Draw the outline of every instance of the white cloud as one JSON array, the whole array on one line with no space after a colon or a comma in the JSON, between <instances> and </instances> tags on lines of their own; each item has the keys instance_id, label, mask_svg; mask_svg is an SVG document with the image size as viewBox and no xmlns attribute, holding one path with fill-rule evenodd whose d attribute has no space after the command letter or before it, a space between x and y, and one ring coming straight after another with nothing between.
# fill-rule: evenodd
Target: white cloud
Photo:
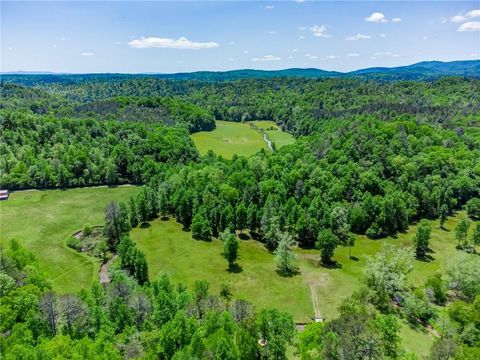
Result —
<instances>
[{"instance_id":1,"label":"white cloud","mask_svg":"<svg viewBox=\"0 0 480 360\"><path fill-rule=\"evenodd\" d=\"M398 56L400 55L389 52L377 52L372 55L375 57L381 57L385 56L394 57L400 57Z\"/></svg>"},{"instance_id":2,"label":"white cloud","mask_svg":"<svg viewBox=\"0 0 480 360\"><path fill-rule=\"evenodd\" d=\"M387 22L387 19L386 19L384 14L379 12L374 12L369 16L365 18L365 21L370 22L380 23L384 23Z\"/></svg>"},{"instance_id":3,"label":"white cloud","mask_svg":"<svg viewBox=\"0 0 480 360\"><path fill-rule=\"evenodd\" d=\"M387 37L387 35L383 33L379 35L380 37L385 38Z\"/></svg>"},{"instance_id":4,"label":"white cloud","mask_svg":"<svg viewBox=\"0 0 480 360\"><path fill-rule=\"evenodd\" d=\"M92 52L82 52L81 55L83 56L90 57L94 55Z\"/></svg>"},{"instance_id":5,"label":"white cloud","mask_svg":"<svg viewBox=\"0 0 480 360\"><path fill-rule=\"evenodd\" d=\"M229 58L228 61L234 61L236 59L232 58Z\"/></svg>"},{"instance_id":6,"label":"white cloud","mask_svg":"<svg viewBox=\"0 0 480 360\"><path fill-rule=\"evenodd\" d=\"M272 35L273 35L277 33L277 31L273 30L268 31L268 33Z\"/></svg>"},{"instance_id":7,"label":"white cloud","mask_svg":"<svg viewBox=\"0 0 480 360\"><path fill-rule=\"evenodd\" d=\"M311 60L319 59L318 58L318 56L309 54L305 54L305 57Z\"/></svg>"},{"instance_id":8,"label":"white cloud","mask_svg":"<svg viewBox=\"0 0 480 360\"><path fill-rule=\"evenodd\" d=\"M392 22L393 22L397 23L402 21L402 19L398 17L394 18L392 18Z\"/></svg>"},{"instance_id":9,"label":"white cloud","mask_svg":"<svg viewBox=\"0 0 480 360\"><path fill-rule=\"evenodd\" d=\"M470 11L465 14L460 13L454 16L449 20L452 22L457 23L461 23L473 18L480 17L480 9L475 9Z\"/></svg>"},{"instance_id":10,"label":"white cloud","mask_svg":"<svg viewBox=\"0 0 480 360\"><path fill-rule=\"evenodd\" d=\"M325 57L327 58L325 59L336 59L340 57L333 55L329 55Z\"/></svg>"},{"instance_id":11,"label":"white cloud","mask_svg":"<svg viewBox=\"0 0 480 360\"><path fill-rule=\"evenodd\" d=\"M461 25L457 30L459 32L469 32L480 31L480 21L470 21L472 22L467 22Z\"/></svg>"},{"instance_id":12,"label":"white cloud","mask_svg":"<svg viewBox=\"0 0 480 360\"><path fill-rule=\"evenodd\" d=\"M276 61L281 60L281 58L277 56L271 55L265 55L265 56L258 58L252 58L252 61Z\"/></svg>"},{"instance_id":13,"label":"white cloud","mask_svg":"<svg viewBox=\"0 0 480 360\"><path fill-rule=\"evenodd\" d=\"M185 37L181 37L177 39L150 37L147 38L143 37L142 38L133 40L128 43L129 46L135 48L162 48L185 49L190 49L194 50L211 48L215 48L219 46L218 43L212 42L193 42L189 40Z\"/></svg>"},{"instance_id":14,"label":"white cloud","mask_svg":"<svg viewBox=\"0 0 480 360\"><path fill-rule=\"evenodd\" d=\"M315 25L311 27L310 28L314 36L319 37L323 37L328 38L332 36L330 35L325 33L327 29L326 30L326 25L320 25L322 26Z\"/></svg>"},{"instance_id":15,"label":"white cloud","mask_svg":"<svg viewBox=\"0 0 480 360\"><path fill-rule=\"evenodd\" d=\"M357 57L360 55L357 53L349 53L348 52L347 57Z\"/></svg>"},{"instance_id":16,"label":"white cloud","mask_svg":"<svg viewBox=\"0 0 480 360\"><path fill-rule=\"evenodd\" d=\"M457 15L453 16L450 20L451 22L458 23L464 22L464 21L468 19L465 16L461 15Z\"/></svg>"},{"instance_id":17,"label":"white cloud","mask_svg":"<svg viewBox=\"0 0 480 360\"><path fill-rule=\"evenodd\" d=\"M348 41L366 40L371 38L371 36L358 33L355 35L349 36L344 39Z\"/></svg>"},{"instance_id":18,"label":"white cloud","mask_svg":"<svg viewBox=\"0 0 480 360\"><path fill-rule=\"evenodd\" d=\"M244 54L248 54L250 52L248 50L244 50L243 52Z\"/></svg>"},{"instance_id":19,"label":"white cloud","mask_svg":"<svg viewBox=\"0 0 480 360\"><path fill-rule=\"evenodd\" d=\"M307 27L303 26L300 26L299 29L300 31L304 31L307 30Z\"/></svg>"},{"instance_id":20,"label":"white cloud","mask_svg":"<svg viewBox=\"0 0 480 360\"><path fill-rule=\"evenodd\" d=\"M300 41L301 40L305 39L305 36L301 35L302 36L299 36Z\"/></svg>"},{"instance_id":21,"label":"white cloud","mask_svg":"<svg viewBox=\"0 0 480 360\"><path fill-rule=\"evenodd\" d=\"M274 9L274 5L267 5L263 8L266 10L270 10Z\"/></svg>"},{"instance_id":22,"label":"white cloud","mask_svg":"<svg viewBox=\"0 0 480 360\"><path fill-rule=\"evenodd\" d=\"M295 53L299 51L298 49L291 49L291 52Z\"/></svg>"},{"instance_id":23,"label":"white cloud","mask_svg":"<svg viewBox=\"0 0 480 360\"><path fill-rule=\"evenodd\" d=\"M480 9L477 9L469 11L466 15L469 19L470 18L480 17Z\"/></svg>"}]
</instances>

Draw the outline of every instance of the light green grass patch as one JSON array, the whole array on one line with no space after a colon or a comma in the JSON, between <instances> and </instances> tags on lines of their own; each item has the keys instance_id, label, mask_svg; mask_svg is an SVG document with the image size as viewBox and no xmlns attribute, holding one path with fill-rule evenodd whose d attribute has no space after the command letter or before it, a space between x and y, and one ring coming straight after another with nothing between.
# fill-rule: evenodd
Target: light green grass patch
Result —
<instances>
[{"instance_id":1,"label":"light green grass patch","mask_svg":"<svg viewBox=\"0 0 480 360\"><path fill-rule=\"evenodd\" d=\"M115 188L101 187L63 190L31 191L12 192L9 199L0 203L1 230L0 237L2 245L9 239L15 238L38 258L41 269L52 282L53 288L59 292L75 292L90 285L92 280L98 276L99 263L93 258L66 247L64 240L86 224L99 225L103 224L104 210L107 203L112 200L121 201L127 201L130 195L134 194L137 188L130 186L120 186Z\"/></svg>"},{"instance_id":2,"label":"light green grass patch","mask_svg":"<svg viewBox=\"0 0 480 360\"><path fill-rule=\"evenodd\" d=\"M212 293L218 293L222 282L230 282L234 297L244 299L253 303L257 309L272 307L291 312L297 320L306 321L313 315L309 289L301 276L287 277L280 276L276 273L273 255L268 252L262 244L254 240L240 240L239 256L238 263L242 269L239 273L229 272L226 260L222 257L223 245L220 240L214 239L210 242L193 239L190 232L183 231L181 225L172 220L156 220L147 228L136 228L132 230L131 236L141 250L146 254L150 274L153 278L162 273L169 273L174 280L182 282L191 288L195 280L204 279L210 282Z\"/></svg>"},{"instance_id":3,"label":"light green grass patch","mask_svg":"<svg viewBox=\"0 0 480 360\"><path fill-rule=\"evenodd\" d=\"M268 139L270 139L275 145L277 149L283 146L291 144L295 141L295 138L290 134L281 130L278 126L274 121L267 121L263 120L263 121L258 120L253 122L259 129L263 129L267 135Z\"/></svg>"},{"instance_id":4,"label":"light green grass patch","mask_svg":"<svg viewBox=\"0 0 480 360\"><path fill-rule=\"evenodd\" d=\"M254 129L247 123L243 123L224 121L216 121L216 130L199 132L191 135L193 140L200 153L204 155L211 150L227 159L231 159L235 154L239 155L248 156L252 155L263 149L270 151L260 131ZM280 130L271 130L267 132L267 136L275 143L278 148L294 141L292 136ZM276 126L274 122L270 121L262 121L254 123L261 123L265 126Z\"/></svg>"}]
</instances>

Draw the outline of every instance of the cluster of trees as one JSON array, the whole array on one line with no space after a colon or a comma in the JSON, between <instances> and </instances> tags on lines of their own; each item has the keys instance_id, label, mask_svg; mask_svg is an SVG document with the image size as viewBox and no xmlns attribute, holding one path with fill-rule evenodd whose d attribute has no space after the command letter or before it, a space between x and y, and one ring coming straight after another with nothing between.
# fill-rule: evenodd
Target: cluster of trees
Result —
<instances>
[{"instance_id":1,"label":"cluster of trees","mask_svg":"<svg viewBox=\"0 0 480 360\"><path fill-rule=\"evenodd\" d=\"M414 327L437 324L436 328L440 333L431 350L428 359L434 360L443 359L474 360L480 355L480 285L477 279L480 274L480 258L476 255L461 253L449 261L444 269L428 279L424 285L415 288L408 282L408 275L413 269L414 251L392 247L385 247L382 251L368 259L363 278L363 286L339 306L339 318L326 323L316 323L308 325L300 335L297 347L301 360L326 359L417 359L416 355L408 353L402 348L399 335L400 327L400 318L404 318ZM446 306L445 311L439 312L437 306Z\"/></svg>"},{"instance_id":2,"label":"cluster of trees","mask_svg":"<svg viewBox=\"0 0 480 360\"><path fill-rule=\"evenodd\" d=\"M352 122L348 121L324 122L324 133L298 139L295 144L283 148L272 154L261 152L247 159L239 156L227 161L210 154L197 163L192 163L179 170L168 170L151 179L150 185L161 199L160 213L172 214L187 228L191 227L196 237L217 236L227 228L231 232L249 229L252 234L266 243L271 250L277 249L281 233L286 232L301 246L320 248L323 262L329 262L337 245L352 247L356 234L365 234L371 238L378 238L405 231L410 222L447 216L478 194L480 181L480 141L459 132L425 124L421 125L408 121L384 122L374 118L364 117ZM418 236L420 257L427 249L423 236Z\"/></svg>"},{"instance_id":3,"label":"cluster of trees","mask_svg":"<svg viewBox=\"0 0 480 360\"><path fill-rule=\"evenodd\" d=\"M3 359L43 359L47 358L76 359L80 358L125 359L141 358L178 359L286 359L287 345L292 344L295 332L292 316L274 309L265 309L256 313L248 302L241 300L233 300L229 290L224 288L219 295L211 294L207 281L197 281L191 291L182 284L175 284L165 275L150 283L140 284L121 270L114 270L110 284L93 283L91 288L76 294L59 295L51 290L49 284L38 270L34 257L13 240L2 251L2 261L0 265L0 287L1 341L0 354Z\"/></svg>"},{"instance_id":4,"label":"cluster of trees","mask_svg":"<svg viewBox=\"0 0 480 360\"><path fill-rule=\"evenodd\" d=\"M181 128L170 128L160 125L138 123L57 118L31 115L23 112L2 110L0 114L0 125L2 132L0 170L2 187L10 189L83 186L107 184L144 183L167 164L173 166L191 161L198 157L198 153L187 131Z\"/></svg>"}]
</instances>

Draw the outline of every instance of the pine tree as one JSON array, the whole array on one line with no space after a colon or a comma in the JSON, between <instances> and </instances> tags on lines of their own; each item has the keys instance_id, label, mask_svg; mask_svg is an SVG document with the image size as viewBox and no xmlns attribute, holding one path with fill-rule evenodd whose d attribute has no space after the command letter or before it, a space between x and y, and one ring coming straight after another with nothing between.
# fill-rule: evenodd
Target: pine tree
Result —
<instances>
[{"instance_id":1,"label":"pine tree","mask_svg":"<svg viewBox=\"0 0 480 360\"><path fill-rule=\"evenodd\" d=\"M294 272L296 268L295 263L295 255L292 250L295 243L292 236L289 234L284 232L279 234L279 240L277 248L275 252L275 258L277 270L283 273L289 274Z\"/></svg>"},{"instance_id":2,"label":"pine tree","mask_svg":"<svg viewBox=\"0 0 480 360\"><path fill-rule=\"evenodd\" d=\"M232 268L236 261L238 256L238 252L239 244L236 235L232 233L227 229L222 233L221 232L220 238L224 243L224 249L223 254L229 265L229 268Z\"/></svg>"}]
</instances>

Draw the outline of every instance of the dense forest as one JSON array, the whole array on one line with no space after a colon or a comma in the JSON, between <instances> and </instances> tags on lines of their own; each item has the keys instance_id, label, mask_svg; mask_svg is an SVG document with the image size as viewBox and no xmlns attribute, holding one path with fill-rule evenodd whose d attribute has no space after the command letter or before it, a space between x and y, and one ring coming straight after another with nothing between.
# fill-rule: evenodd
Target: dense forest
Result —
<instances>
[{"instance_id":1,"label":"dense forest","mask_svg":"<svg viewBox=\"0 0 480 360\"><path fill-rule=\"evenodd\" d=\"M129 184L145 185L137 197L107 205L104 227L109 249L121 257L108 286L95 285L77 294L56 295L37 267L35 257L13 240L2 249L0 292L1 354L8 359L74 358L73 352L82 358L239 359L286 359L288 346L294 346L300 359L416 359L401 347L399 317L426 328L438 316L437 307L447 305L445 324L431 351L430 359L477 359L480 355L480 261L475 249L480 243L480 225L468 236L469 220L457 225L458 254L423 285L415 288L406 281L414 259L424 259L428 250L430 220L440 219L440 224L465 205L472 220L480 215L480 80L463 78L443 78L432 81L384 81L345 79L267 78L218 82L110 76L88 78L60 77L58 81L33 81L31 77L12 76L1 83L0 117L1 137L1 188L13 189ZM292 316L274 309L253 309L249 303L233 297L227 283L218 295L210 292L208 283L199 279L192 290L165 277L149 279L145 258L128 236L129 229L161 216L173 216L198 239L222 238L229 266L236 261L236 235L248 232L274 253L280 270L293 273L291 246L319 249L322 266L335 266L332 257L337 246L352 247L360 233L374 239L405 232L411 223L419 222L413 250L388 248L369 259L360 290L342 302L337 319L310 324L297 337ZM215 128L215 120L247 121L256 119L271 120L297 137L295 143L271 152L263 150L249 158L239 155L228 161L212 152L201 158L189 134Z\"/></svg>"}]
</instances>

